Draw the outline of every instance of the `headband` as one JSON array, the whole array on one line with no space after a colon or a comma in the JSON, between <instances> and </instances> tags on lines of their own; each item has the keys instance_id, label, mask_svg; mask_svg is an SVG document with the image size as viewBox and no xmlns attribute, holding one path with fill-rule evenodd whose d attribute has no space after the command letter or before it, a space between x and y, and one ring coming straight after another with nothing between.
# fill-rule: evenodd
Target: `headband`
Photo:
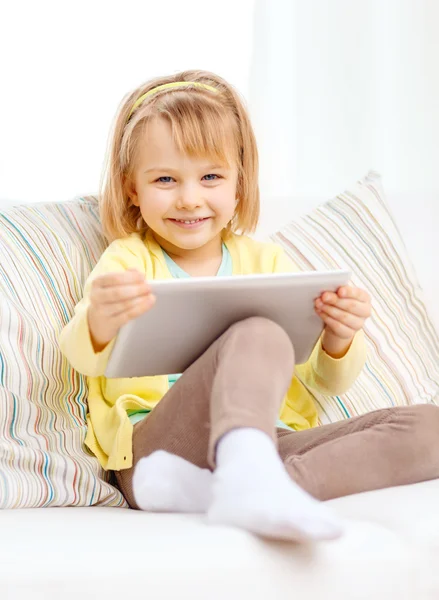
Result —
<instances>
[{"instance_id":1,"label":"headband","mask_svg":"<svg viewBox=\"0 0 439 600\"><path fill-rule=\"evenodd\" d=\"M127 123L133 113L136 109L143 101L147 97L153 95L157 92L164 89L169 89L187 86L192 86L199 87L207 89L211 91L218 92L217 88L214 87L207 84L196 82L191 82L182 81L178 82L173 82L160 85L150 90L141 96L134 104L128 116Z\"/></svg>"}]
</instances>

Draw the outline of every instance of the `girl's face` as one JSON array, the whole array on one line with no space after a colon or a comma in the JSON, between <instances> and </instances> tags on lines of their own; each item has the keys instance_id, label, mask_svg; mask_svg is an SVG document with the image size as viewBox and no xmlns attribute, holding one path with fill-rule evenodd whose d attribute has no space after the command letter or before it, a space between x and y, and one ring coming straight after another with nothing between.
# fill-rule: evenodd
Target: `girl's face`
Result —
<instances>
[{"instance_id":1,"label":"girl's face","mask_svg":"<svg viewBox=\"0 0 439 600\"><path fill-rule=\"evenodd\" d=\"M211 246L221 239L221 233L233 217L237 203L236 194L238 171L235 164L228 168L223 165L213 164L208 160L191 158L179 152L172 138L171 127L167 120L156 117L149 125L145 140L140 146L133 181L128 191L133 204L139 207L144 220L153 231L158 242L168 251L196 250L212 242Z\"/></svg>"}]
</instances>

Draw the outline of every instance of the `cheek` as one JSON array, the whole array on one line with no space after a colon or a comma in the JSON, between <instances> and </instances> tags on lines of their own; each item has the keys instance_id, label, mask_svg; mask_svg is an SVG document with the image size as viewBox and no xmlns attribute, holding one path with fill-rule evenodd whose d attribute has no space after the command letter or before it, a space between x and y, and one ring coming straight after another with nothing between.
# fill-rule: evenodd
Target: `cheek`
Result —
<instances>
[{"instance_id":1,"label":"cheek","mask_svg":"<svg viewBox=\"0 0 439 600\"><path fill-rule=\"evenodd\" d=\"M151 214L152 215L159 214L168 209L173 202L173 196L172 192L168 190L154 189L145 190L145 192L142 196L141 202L142 212Z\"/></svg>"},{"instance_id":2,"label":"cheek","mask_svg":"<svg viewBox=\"0 0 439 600\"><path fill-rule=\"evenodd\" d=\"M214 204L218 211L222 213L227 213L234 212L237 204L236 197L236 186L232 184L229 185L221 186L214 190L210 197L212 204Z\"/></svg>"}]
</instances>

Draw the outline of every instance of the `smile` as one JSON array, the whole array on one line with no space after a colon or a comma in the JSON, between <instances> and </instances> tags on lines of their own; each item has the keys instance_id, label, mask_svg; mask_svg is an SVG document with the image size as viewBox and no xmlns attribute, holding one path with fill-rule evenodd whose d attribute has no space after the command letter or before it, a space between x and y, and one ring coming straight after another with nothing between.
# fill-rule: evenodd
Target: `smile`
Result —
<instances>
[{"instance_id":1,"label":"smile","mask_svg":"<svg viewBox=\"0 0 439 600\"><path fill-rule=\"evenodd\" d=\"M186 228L186 229L191 228L196 228L201 226L206 222L208 221L210 217L206 217L208 218L200 218L191 220L175 219L169 219L170 221L179 227Z\"/></svg>"},{"instance_id":2,"label":"smile","mask_svg":"<svg viewBox=\"0 0 439 600\"><path fill-rule=\"evenodd\" d=\"M194 223L198 222L202 220L204 220L204 218L199 218L195 220L187 220L175 219L175 221L188 224L190 223Z\"/></svg>"}]
</instances>

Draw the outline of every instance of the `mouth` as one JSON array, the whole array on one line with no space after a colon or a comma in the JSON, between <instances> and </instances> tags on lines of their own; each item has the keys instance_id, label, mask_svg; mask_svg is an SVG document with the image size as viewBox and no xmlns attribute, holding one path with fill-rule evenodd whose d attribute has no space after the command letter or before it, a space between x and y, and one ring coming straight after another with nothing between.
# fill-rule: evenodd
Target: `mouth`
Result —
<instances>
[{"instance_id":1,"label":"mouth","mask_svg":"<svg viewBox=\"0 0 439 600\"><path fill-rule=\"evenodd\" d=\"M206 222L208 221L210 217L206 217L208 218L201 218L189 220L177 219L168 219L177 226L186 229L192 229L200 227Z\"/></svg>"}]
</instances>

